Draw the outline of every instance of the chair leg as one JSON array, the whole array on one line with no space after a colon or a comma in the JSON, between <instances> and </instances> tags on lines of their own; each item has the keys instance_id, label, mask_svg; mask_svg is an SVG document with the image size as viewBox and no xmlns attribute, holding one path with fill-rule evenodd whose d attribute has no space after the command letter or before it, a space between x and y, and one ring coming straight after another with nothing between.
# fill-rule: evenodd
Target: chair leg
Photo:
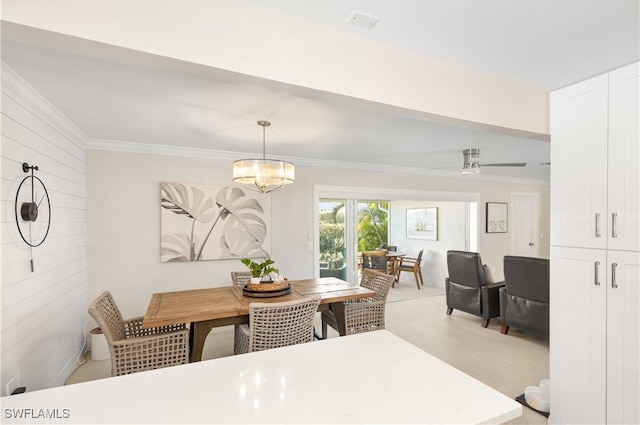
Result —
<instances>
[{"instance_id":1,"label":"chair leg","mask_svg":"<svg viewBox=\"0 0 640 425\"><path fill-rule=\"evenodd\" d=\"M451 315L453 310L453 308L449 307L448 306L446 314L449 315Z\"/></svg>"},{"instance_id":2,"label":"chair leg","mask_svg":"<svg viewBox=\"0 0 640 425\"><path fill-rule=\"evenodd\" d=\"M417 272L418 271L414 271L414 275L416 282L417 288L420 289L421 289L420 285L419 276Z\"/></svg>"},{"instance_id":3,"label":"chair leg","mask_svg":"<svg viewBox=\"0 0 640 425\"><path fill-rule=\"evenodd\" d=\"M421 269L418 269L418 273L420 278L420 281L421 285L424 285L424 281L421 271Z\"/></svg>"},{"instance_id":4,"label":"chair leg","mask_svg":"<svg viewBox=\"0 0 640 425\"><path fill-rule=\"evenodd\" d=\"M487 328L489 324L490 320L488 317L487 319L483 319L482 326L483 328Z\"/></svg>"},{"instance_id":5,"label":"chair leg","mask_svg":"<svg viewBox=\"0 0 640 425\"><path fill-rule=\"evenodd\" d=\"M506 335L507 334L509 330L509 326L503 323L501 329L501 333Z\"/></svg>"}]
</instances>

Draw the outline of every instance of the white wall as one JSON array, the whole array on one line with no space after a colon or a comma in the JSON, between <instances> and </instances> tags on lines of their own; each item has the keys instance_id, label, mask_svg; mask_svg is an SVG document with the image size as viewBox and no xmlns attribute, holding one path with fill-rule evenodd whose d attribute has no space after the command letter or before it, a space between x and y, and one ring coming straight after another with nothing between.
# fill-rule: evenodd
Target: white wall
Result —
<instances>
[{"instance_id":1,"label":"white wall","mask_svg":"<svg viewBox=\"0 0 640 425\"><path fill-rule=\"evenodd\" d=\"M83 329L87 315L86 271L87 267L85 196L85 170L84 147L87 138L3 64L2 71L2 150L1 167L2 189L1 193L2 251L1 312L1 369L2 395L6 395L6 385L12 378L16 386L25 386L30 391L61 385L75 368L85 333ZM51 202L51 227L48 237L42 245L33 249L35 272L30 269L30 249L22 240L16 228L14 204L17 188L26 175L22 169L23 161L40 167L36 174L47 186Z\"/></svg>"},{"instance_id":2,"label":"white wall","mask_svg":"<svg viewBox=\"0 0 640 425\"><path fill-rule=\"evenodd\" d=\"M410 257L416 257L421 249L424 249L421 265L424 285L440 287L444 287L444 280L447 275L446 251L450 250L466 250L467 210L465 202L421 202L393 201L390 205L390 216L394 222L389 225L389 243L398 246L398 251L406 253ZM406 227L406 209L411 208L425 208L429 207L438 207L438 240L424 240L407 238Z\"/></svg>"},{"instance_id":3,"label":"white wall","mask_svg":"<svg viewBox=\"0 0 640 425\"><path fill-rule=\"evenodd\" d=\"M108 2L65 0L3 0L3 20L76 37L167 57L291 85L282 90L294 90L308 98L328 93L340 95L343 102L357 102L361 99L374 102L382 107L397 107L393 112L456 125L479 127L530 135L541 140L548 140L548 97L546 92L532 89L455 65L439 61L315 23L243 0L185 0L179 1L139 0L112 0ZM95 49L105 49L96 44Z\"/></svg>"},{"instance_id":4,"label":"white wall","mask_svg":"<svg viewBox=\"0 0 640 425\"><path fill-rule=\"evenodd\" d=\"M245 269L239 260L222 260L191 263L160 263L160 225L159 182L164 181L217 184L231 184L231 162L226 160L178 157L132 153L87 150L87 207L89 254L89 297L93 298L106 289L111 290L125 316L143 315L152 294L156 292L231 284L229 271ZM308 249L308 236L314 222L314 185L350 186L400 190L404 189L479 193L481 202L510 202L510 192L534 192L539 194L541 201L541 232L548 236L548 186L488 182L470 178L448 178L298 165L296 169L296 182L281 191L266 196L272 196L272 221L270 229L272 237L272 256L282 273L293 279L312 276L314 269L314 251ZM485 262L492 265L501 273L503 256L510 253L510 234L485 234L483 224L479 238L479 249ZM548 251L548 238L540 241L542 249ZM484 208L480 207L479 223L484 223Z\"/></svg>"}]
</instances>

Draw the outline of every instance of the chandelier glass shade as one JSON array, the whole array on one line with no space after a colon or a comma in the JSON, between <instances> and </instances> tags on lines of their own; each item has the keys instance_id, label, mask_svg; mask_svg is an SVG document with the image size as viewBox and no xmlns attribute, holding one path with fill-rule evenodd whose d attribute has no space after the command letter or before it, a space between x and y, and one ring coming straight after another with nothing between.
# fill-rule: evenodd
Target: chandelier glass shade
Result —
<instances>
[{"instance_id":1,"label":"chandelier glass shade","mask_svg":"<svg viewBox=\"0 0 640 425\"><path fill-rule=\"evenodd\" d=\"M289 162L280 160L267 159L265 155L265 128L271 124L270 122L261 120L257 124L263 127L263 157L260 159L244 159L233 161L233 180L248 189L264 193L272 192L281 189L286 185L293 183L295 180L295 165Z\"/></svg>"},{"instance_id":2,"label":"chandelier glass shade","mask_svg":"<svg viewBox=\"0 0 640 425\"><path fill-rule=\"evenodd\" d=\"M464 162L462 170L462 174L476 174L480 173L479 154L479 149L467 149L463 151Z\"/></svg>"}]
</instances>

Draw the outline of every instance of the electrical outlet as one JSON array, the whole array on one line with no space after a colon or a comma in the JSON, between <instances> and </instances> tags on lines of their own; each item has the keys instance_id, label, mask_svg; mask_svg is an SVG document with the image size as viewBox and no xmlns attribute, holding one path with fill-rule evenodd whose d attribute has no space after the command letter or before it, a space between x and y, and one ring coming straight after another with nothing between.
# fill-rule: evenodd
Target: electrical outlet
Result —
<instances>
[{"instance_id":1,"label":"electrical outlet","mask_svg":"<svg viewBox=\"0 0 640 425\"><path fill-rule=\"evenodd\" d=\"M14 380L13 378L9 380L6 385L6 391L7 391L6 395L11 395L16 388L15 379Z\"/></svg>"}]
</instances>

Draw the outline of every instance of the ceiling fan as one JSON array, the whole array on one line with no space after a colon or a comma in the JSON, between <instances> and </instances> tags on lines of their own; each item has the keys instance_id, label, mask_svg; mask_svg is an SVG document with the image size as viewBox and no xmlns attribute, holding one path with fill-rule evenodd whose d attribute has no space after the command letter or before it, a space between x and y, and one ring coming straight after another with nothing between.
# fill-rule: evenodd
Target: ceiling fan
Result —
<instances>
[{"instance_id":1,"label":"ceiling fan","mask_svg":"<svg viewBox=\"0 0 640 425\"><path fill-rule=\"evenodd\" d=\"M480 172L480 165L479 161L480 153L480 149L467 149L463 150L463 157L464 159L462 171L463 174L476 174ZM523 167L527 165L527 163L496 163L492 164L482 164L483 167Z\"/></svg>"}]
</instances>

